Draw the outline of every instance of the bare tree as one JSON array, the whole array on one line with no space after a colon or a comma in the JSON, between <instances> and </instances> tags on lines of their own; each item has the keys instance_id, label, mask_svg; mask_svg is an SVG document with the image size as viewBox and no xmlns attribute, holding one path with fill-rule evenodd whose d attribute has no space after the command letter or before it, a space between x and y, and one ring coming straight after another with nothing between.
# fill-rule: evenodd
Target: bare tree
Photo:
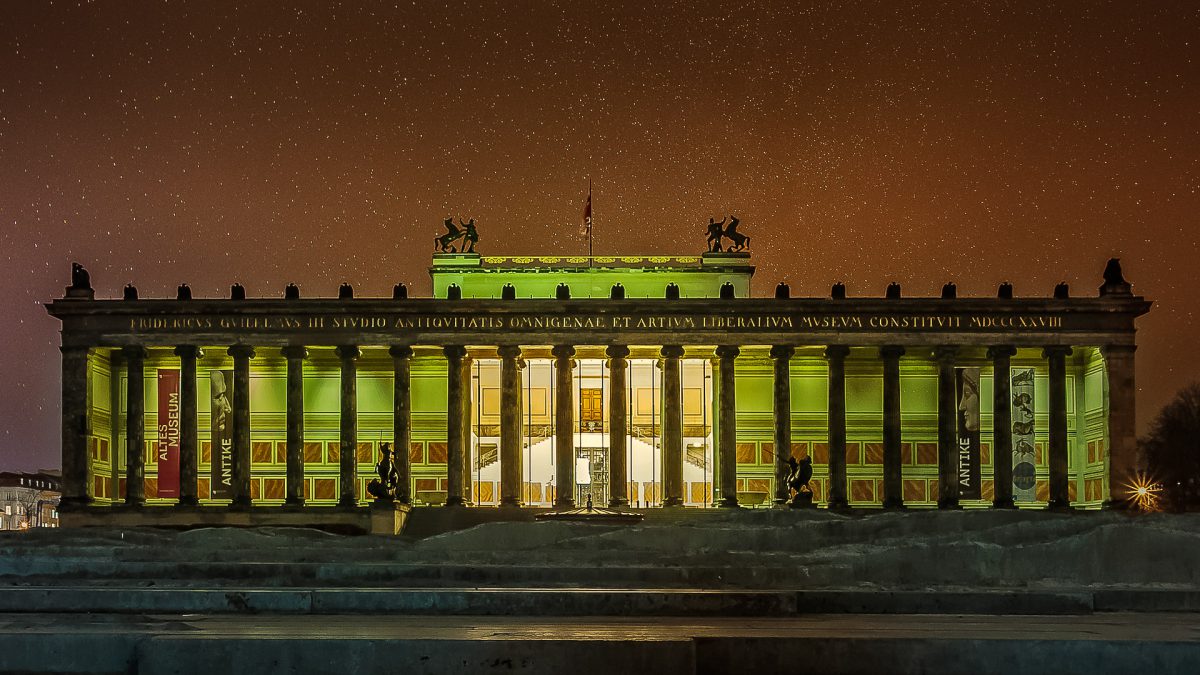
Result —
<instances>
[{"instance_id":1,"label":"bare tree","mask_svg":"<svg viewBox=\"0 0 1200 675\"><path fill-rule=\"evenodd\" d=\"M38 508L41 497L41 491L37 490L18 489L16 493L16 498L18 505L22 508L25 522L30 528L40 525L38 521L39 517Z\"/></svg>"},{"instance_id":2,"label":"bare tree","mask_svg":"<svg viewBox=\"0 0 1200 675\"><path fill-rule=\"evenodd\" d=\"M1200 383L1194 383L1180 390L1170 402L1162 409L1155 420L1147 437L1143 438L1140 442L1149 466L1151 476L1162 483L1164 497L1169 507L1178 510L1200 506Z\"/></svg>"}]
</instances>

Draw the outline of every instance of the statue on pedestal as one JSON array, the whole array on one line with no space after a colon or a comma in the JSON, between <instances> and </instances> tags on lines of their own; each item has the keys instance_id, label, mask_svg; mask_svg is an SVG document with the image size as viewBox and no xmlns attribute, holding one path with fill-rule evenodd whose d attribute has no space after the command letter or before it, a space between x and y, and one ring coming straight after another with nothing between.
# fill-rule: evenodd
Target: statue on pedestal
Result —
<instances>
[{"instance_id":1,"label":"statue on pedestal","mask_svg":"<svg viewBox=\"0 0 1200 675\"><path fill-rule=\"evenodd\" d=\"M393 501L398 485L399 477L393 460L392 451L389 443L382 443L380 447L382 457L376 465L377 478L372 480L367 486L367 492L378 501Z\"/></svg>"},{"instance_id":2,"label":"statue on pedestal","mask_svg":"<svg viewBox=\"0 0 1200 675\"><path fill-rule=\"evenodd\" d=\"M794 457L788 456L788 463L791 468L787 481L788 485L795 493L788 505L794 508L805 508L814 506L814 496L810 483L813 473L811 457L806 456L798 462Z\"/></svg>"},{"instance_id":3,"label":"statue on pedestal","mask_svg":"<svg viewBox=\"0 0 1200 675\"><path fill-rule=\"evenodd\" d=\"M460 217L456 226L453 218L446 218L443 223L447 231L445 235L435 238L435 252L444 253L475 253L474 246L480 240L473 218L464 224ZM460 247L453 246L454 242L460 242Z\"/></svg>"},{"instance_id":4,"label":"statue on pedestal","mask_svg":"<svg viewBox=\"0 0 1200 675\"><path fill-rule=\"evenodd\" d=\"M728 226L724 217L720 223L711 218L707 229L708 253L723 252L721 238L729 239L731 243L725 251L734 252L745 250L749 246L750 237L737 232L737 227L741 221L731 214L728 218Z\"/></svg>"}]
</instances>

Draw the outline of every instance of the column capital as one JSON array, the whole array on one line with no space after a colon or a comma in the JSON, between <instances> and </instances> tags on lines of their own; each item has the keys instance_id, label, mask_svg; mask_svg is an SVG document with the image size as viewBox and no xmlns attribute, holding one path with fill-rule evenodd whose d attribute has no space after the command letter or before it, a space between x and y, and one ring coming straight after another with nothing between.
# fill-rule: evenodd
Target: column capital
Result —
<instances>
[{"instance_id":1,"label":"column capital","mask_svg":"<svg viewBox=\"0 0 1200 675\"><path fill-rule=\"evenodd\" d=\"M413 350L411 346L405 345L394 345L389 348L389 354L395 359L407 359L413 357Z\"/></svg>"},{"instance_id":2,"label":"column capital","mask_svg":"<svg viewBox=\"0 0 1200 675\"><path fill-rule=\"evenodd\" d=\"M460 360L466 356L466 348L461 345L448 345L443 347L443 352L446 358L452 360Z\"/></svg>"},{"instance_id":3,"label":"column capital","mask_svg":"<svg viewBox=\"0 0 1200 675\"><path fill-rule=\"evenodd\" d=\"M231 356L237 358L239 357L244 358L254 358L255 354L255 351L253 347L249 345L234 345L228 348L227 353Z\"/></svg>"},{"instance_id":4,"label":"column capital","mask_svg":"<svg viewBox=\"0 0 1200 675\"><path fill-rule=\"evenodd\" d=\"M663 358L681 358L684 354L684 347L677 345L666 345L661 348L660 353Z\"/></svg>"},{"instance_id":5,"label":"column capital","mask_svg":"<svg viewBox=\"0 0 1200 675\"><path fill-rule=\"evenodd\" d=\"M992 359L1003 358L1010 358L1016 355L1016 348L1011 345L994 345L987 348L987 357Z\"/></svg>"},{"instance_id":6,"label":"column capital","mask_svg":"<svg viewBox=\"0 0 1200 675\"><path fill-rule=\"evenodd\" d=\"M737 357L740 353L739 347L731 345L723 345L717 347L715 351L716 356L722 359L732 359Z\"/></svg>"},{"instance_id":7,"label":"column capital","mask_svg":"<svg viewBox=\"0 0 1200 675\"><path fill-rule=\"evenodd\" d=\"M280 349L281 355L287 359L292 360L298 359L301 360L306 359L308 355L307 348L301 345L289 345L283 347Z\"/></svg>"},{"instance_id":8,"label":"column capital","mask_svg":"<svg viewBox=\"0 0 1200 675\"><path fill-rule=\"evenodd\" d=\"M824 351L824 357L828 360L843 360L850 354L850 347L846 345L827 345Z\"/></svg>"},{"instance_id":9,"label":"column capital","mask_svg":"<svg viewBox=\"0 0 1200 675\"><path fill-rule=\"evenodd\" d=\"M503 345L498 347L497 352L502 359L515 359L521 356L521 350L520 346L514 345Z\"/></svg>"},{"instance_id":10,"label":"column capital","mask_svg":"<svg viewBox=\"0 0 1200 675\"><path fill-rule=\"evenodd\" d=\"M202 356L202 351L200 347L193 345L179 345L174 348L173 353L180 358L190 358L194 359Z\"/></svg>"},{"instance_id":11,"label":"column capital","mask_svg":"<svg viewBox=\"0 0 1200 675\"><path fill-rule=\"evenodd\" d=\"M904 346L894 345L885 345L880 348L880 356L886 359L898 359L906 353Z\"/></svg>"},{"instance_id":12,"label":"column capital","mask_svg":"<svg viewBox=\"0 0 1200 675\"><path fill-rule=\"evenodd\" d=\"M570 345L555 345L551 351L552 355L559 359L569 358L575 355L576 351L574 347Z\"/></svg>"},{"instance_id":13,"label":"column capital","mask_svg":"<svg viewBox=\"0 0 1200 675\"><path fill-rule=\"evenodd\" d=\"M144 360L148 355L147 350L141 346L125 346L121 348L121 355L127 360Z\"/></svg>"},{"instance_id":14,"label":"column capital","mask_svg":"<svg viewBox=\"0 0 1200 675\"><path fill-rule=\"evenodd\" d=\"M605 354L611 359L623 359L629 356L630 352L629 348L624 345L611 345L606 348Z\"/></svg>"},{"instance_id":15,"label":"column capital","mask_svg":"<svg viewBox=\"0 0 1200 675\"><path fill-rule=\"evenodd\" d=\"M934 348L934 355L936 360L940 362L953 362L959 351L959 347L956 345L939 345Z\"/></svg>"},{"instance_id":16,"label":"column capital","mask_svg":"<svg viewBox=\"0 0 1200 675\"><path fill-rule=\"evenodd\" d=\"M1114 344L1110 345L1102 345L1100 348L1102 355L1107 359L1111 358L1132 357L1137 348L1136 345L1119 345Z\"/></svg>"},{"instance_id":17,"label":"column capital","mask_svg":"<svg viewBox=\"0 0 1200 675\"><path fill-rule=\"evenodd\" d=\"M795 352L795 347L788 345L776 345L771 348L770 353L770 357L773 359L781 359L786 360L791 358Z\"/></svg>"},{"instance_id":18,"label":"column capital","mask_svg":"<svg viewBox=\"0 0 1200 675\"><path fill-rule=\"evenodd\" d=\"M1072 355L1072 350L1071 346L1057 345L1043 347L1043 358L1064 357Z\"/></svg>"},{"instance_id":19,"label":"column capital","mask_svg":"<svg viewBox=\"0 0 1200 675\"><path fill-rule=\"evenodd\" d=\"M339 345L335 350L339 357L344 361L352 361L357 359L361 354L360 349L354 345Z\"/></svg>"}]
</instances>

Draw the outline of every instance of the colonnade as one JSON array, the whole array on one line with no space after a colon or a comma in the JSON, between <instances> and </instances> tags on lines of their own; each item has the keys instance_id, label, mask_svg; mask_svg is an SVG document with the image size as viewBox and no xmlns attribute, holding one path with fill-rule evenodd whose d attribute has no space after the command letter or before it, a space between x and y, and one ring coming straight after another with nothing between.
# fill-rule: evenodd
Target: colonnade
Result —
<instances>
[{"instance_id":1,"label":"colonnade","mask_svg":"<svg viewBox=\"0 0 1200 675\"><path fill-rule=\"evenodd\" d=\"M63 347L63 503L66 508L87 503L88 462L86 436L88 347ZM466 505L470 496L468 355L462 344L442 347L447 363L447 507ZM519 345L500 345L500 504L506 508L522 505L522 378ZM1135 472L1133 346L1103 347L1109 382L1110 492L1118 488L1112 481ZM680 344L661 347L662 389L663 506L683 505L683 424ZM1049 508L1069 508L1066 360L1070 347L1046 346L1043 351L1049 375L1048 426ZM883 508L904 508L900 401L902 345L886 345L878 350L883 366ZM956 405L954 368L959 347L943 344L934 349L938 371L938 508L958 508ZM847 508L846 360L851 348L837 344L827 346L829 478L827 500L831 509ZM735 363L741 352L737 345L717 346L717 438L719 507L737 507ZM279 350L286 363L286 508L304 505L304 365L308 351L296 344ZM626 379L630 349L623 344L607 346L611 380L608 399L610 507L628 507L627 418ZM233 361L232 507L250 507L250 362L257 354L255 346L235 345L227 349ZM127 401L126 506L144 504L144 346L120 348L128 373ZM357 363L360 347L344 344L335 349L340 361L340 507L357 505ZM196 389L198 346L182 345L173 350L180 363L180 506L197 506L197 412ZM575 485L573 345L555 345L552 350L555 366L556 485ZM394 370L393 425L394 460L399 477L397 501L410 503L411 377L412 346L398 345L389 348ZM787 501L788 456L791 445L791 362L794 345L772 346L776 503ZM1017 351L1012 345L996 345L987 350L994 370L993 457L1012 457L1009 363ZM993 461L994 507L1013 508L1011 462ZM559 489L553 504L560 509L574 506L573 489Z\"/></svg>"}]
</instances>

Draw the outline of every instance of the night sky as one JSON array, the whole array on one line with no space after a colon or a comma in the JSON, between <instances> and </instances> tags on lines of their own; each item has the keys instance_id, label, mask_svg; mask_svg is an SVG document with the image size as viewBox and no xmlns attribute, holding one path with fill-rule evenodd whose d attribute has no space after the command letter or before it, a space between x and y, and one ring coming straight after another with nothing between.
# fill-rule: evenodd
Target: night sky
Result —
<instances>
[{"instance_id":1,"label":"night sky","mask_svg":"<svg viewBox=\"0 0 1200 675\"><path fill-rule=\"evenodd\" d=\"M896 2L535 2L508 0L492 3L318 3L4 2L0 15L0 470L59 466L59 327L39 303L62 295L73 259L87 265L99 297L115 297L132 280L145 297L168 296L185 280L197 296L224 295L237 280L253 295L278 296L291 280L307 295L331 295L348 280L360 295L383 295L399 280L426 294L432 240L447 215L478 220L482 254L586 254L578 226L589 177L595 181L595 253L688 254L703 251L706 219L735 213L753 239L758 295L787 279L796 295L826 295L832 281L846 280L851 295L881 295L888 281L901 281L906 295L931 295L953 279L962 295L994 295L996 284L1011 279L1018 295L1046 295L1063 279L1080 295L1094 295L1107 257L1120 256L1135 291L1157 301L1139 325L1139 424L1143 428L1176 389L1200 378L1196 359L1200 230L1200 11L1193 2L942 2L907 8Z\"/></svg>"}]
</instances>

